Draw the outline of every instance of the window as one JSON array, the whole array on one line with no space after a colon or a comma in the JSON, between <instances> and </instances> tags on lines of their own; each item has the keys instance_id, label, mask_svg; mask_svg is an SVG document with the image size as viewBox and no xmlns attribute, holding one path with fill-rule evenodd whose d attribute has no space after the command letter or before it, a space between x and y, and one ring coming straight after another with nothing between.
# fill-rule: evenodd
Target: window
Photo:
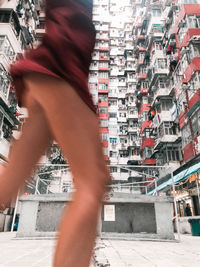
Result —
<instances>
[{"instance_id":1,"label":"window","mask_svg":"<svg viewBox=\"0 0 200 267\"><path fill-rule=\"evenodd\" d=\"M145 67L141 67L140 72L140 74L146 74L147 70L147 68Z\"/></svg>"},{"instance_id":2,"label":"window","mask_svg":"<svg viewBox=\"0 0 200 267\"><path fill-rule=\"evenodd\" d=\"M173 103L172 105L172 100L170 99L164 101L163 99L161 102L163 112L164 111L169 111L172 107Z\"/></svg>"},{"instance_id":3,"label":"window","mask_svg":"<svg viewBox=\"0 0 200 267\"><path fill-rule=\"evenodd\" d=\"M117 117L117 113L109 113L109 118L116 118Z\"/></svg>"},{"instance_id":4,"label":"window","mask_svg":"<svg viewBox=\"0 0 200 267\"><path fill-rule=\"evenodd\" d=\"M198 45L193 45L194 53L194 57L200 57L200 46Z\"/></svg>"},{"instance_id":5,"label":"window","mask_svg":"<svg viewBox=\"0 0 200 267\"><path fill-rule=\"evenodd\" d=\"M158 85L160 89L162 89L166 88L166 81L164 79L160 79L158 82Z\"/></svg>"},{"instance_id":6,"label":"window","mask_svg":"<svg viewBox=\"0 0 200 267\"><path fill-rule=\"evenodd\" d=\"M102 133L101 135L102 137L103 142L104 141L108 141L108 133Z\"/></svg>"},{"instance_id":7,"label":"window","mask_svg":"<svg viewBox=\"0 0 200 267\"><path fill-rule=\"evenodd\" d=\"M108 84L104 83L99 83L99 89L102 90L108 90Z\"/></svg>"},{"instance_id":8,"label":"window","mask_svg":"<svg viewBox=\"0 0 200 267\"><path fill-rule=\"evenodd\" d=\"M110 157L115 158L117 157L117 152L113 151L110 151Z\"/></svg>"},{"instance_id":9,"label":"window","mask_svg":"<svg viewBox=\"0 0 200 267\"><path fill-rule=\"evenodd\" d=\"M131 135L130 136L130 140L135 142L136 140L137 142L137 137L138 139L137 134L133 134Z\"/></svg>"},{"instance_id":10,"label":"window","mask_svg":"<svg viewBox=\"0 0 200 267\"><path fill-rule=\"evenodd\" d=\"M177 127L175 123L173 122L163 122L158 129L158 136L163 137L165 135L176 135L177 133Z\"/></svg>"},{"instance_id":11,"label":"window","mask_svg":"<svg viewBox=\"0 0 200 267\"><path fill-rule=\"evenodd\" d=\"M108 99L107 95L103 94L99 95L99 102L104 102L108 101Z\"/></svg>"},{"instance_id":12,"label":"window","mask_svg":"<svg viewBox=\"0 0 200 267\"><path fill-rule=\"evenodd\" d=\"M109 100L109 106L117 106L117 100Z\"/></svg>"},{"instance_id":13,"label":"window","mask_svg":"<svg viewBox=\"0 0 200 267\"><path fill-rule=\"evenodd\" d=\"M100 126L103 127L108 127L108 120L100 120Z\"/></svg>"},{"instance_id":14,"label":"window","mask_svg":"<svg viewBox=\"0 0 200 267\"><path fill-rule=\"evenodd\" d=\"M0 52L4 53L7 58L12 61L14 59L15 55L15 53L7 37L8 36L0 36Z\"/></svg>"},{"instance_id":15,"label":"window","mask_svg":"<svg viewBox=\"0 0 200 267\"><path fill-rule=\"evenodd\" d=\"M5 118L4 119L2 128L3 136L7 141L10 141L12 133L12 126L9 121Z\"/></svg>"},{"instance_id":16,"label":"window","mask_svg":"<svg viewBox=\"0 0 200 267\"><path fill-rule=\"evenodd\" d=\"M200 116L200 109L192 116L191 121L193 133L194 136L197 136L200 132L200 118L199 120Z\"/></svg>"},{"instance_id":17,"label":"window","mask_svg":"<svg viewBox=\"0 0 200 267\"><path fill-rule=\"evenodd\" d=\"M99 72L99 78L108 78L108 72Z\"/></svg>"},{"instance_id":18,"label":"window","mask_svg":"<svg viewBox=\"0 0 200 267\"><path fill-rule=\"evenodd\" d=\"M99 114L107 114L107 108L101 107L99 109Z\"/></svg>"},{"instance_id":19,"label":"window","mask_svg":"<svg viewBox=\"0 0 200 267\"><path fill-rule=\"evenodd\" d=\"M120 111L119 116L121 118L126 118L126 113L121 113Z\"/></svg>"},{"instance_id":20,"label":"window","mask_svg":"<svg viewBox=\"0 0 200 267\"><path fill-rule=\"evenodd\" d=\"M195 15L189 15L187 16L188 24L188 28L199 28L200 26L200 18L199 18Z\"/></svg>"},{"instance_id":21,"label":"window","mask_svg":"<svg viewBox=\"0 0 200 267\"><path fill-rule=\"evenodd\" d=\"M153 9L152 12L153 17L160 17L161 15L161 10L159 9Z\"/></svg>"},{"instance_id":22,"label":"window","mask_svg":"<svg viewBox=\"0 0 200 267\"><path fill-rule=\"evenodd\" d=\"M100 62L99 65L99 67L106 68L108 68L108 63L106 62Z\"/></svg>"},{"instance_id":23,"label":"window","mask_svg":"<svg viewBox=\"0 0 200 267\"><path fill-rule=\"evenodd\" d=\"M151 158L151 157L153 153L153 147L145 147L144 150L144 158L146 159L147 158Z\"/></svg>"},{"instance_id":24,"label":"window","mask_svg":"<svg viewBox=\"0 0 200 267\"><path fill-rule=\"evenodd\" d=\"M117 138L110 138L110 143L115 144L117 143Z\"/></svg>"},{"instance_id":25,"label":"window","mask_svg":"<svg viewBox=\"0 0 200 267\"><path fill-rule=\"evenodd\" d=\"M155 42L154 44L155 50L162 50L162 44L159 42Z\"/></svg>"},{"instance_id":26,"label":"window","mask_svg":"<svg viewBox=\"0 0 200 267\"><path fill-rule=\"evenodd\" d=\"M177 147L167 147L165 151L164 152L164 160L165 162L174 161L179 161L181 160L181 156L180 149Z\"/></svg>"},{"instance_id":27,"label":"window","mask_svg":"<svg viewBox=\"0 0 200 267\"><path fill-rule=\"evenodd\" d=\"M176 125L172 122L164 122L164 131L166 135L176 135L176 129L177 129Z\"/></svg>"},{"instance_id":28,"label":"window","mask_svg":"<svg viewBox=\"0 0 200 267\"><path fill-rule=\"evenodd\" d=\"M200 86L199 87L200 81L200 72L195 72L194 76L193 74L191 81L190 79L190 86L187 90L188 92L189 101L191 99L198 90Z\"/></svg>"},{"instance_id":29,"label":"window","mask_svg":"<svg viewBox=\"0 0 200 267\"><path fill-rule=\"evenodd\" d=\"M10 82L8 76L7 72L5 70L1 64L0 67L0 90L2 94L3 94L6 99L8 94Z\"/></svg>"},{"instance_id":30,"label":"window","mask_svg":"<svg viewBox=\"0 0 200 267\"><path fill-rule=\"evenodd\" d=\"M112 173L116 173L117 171L117 167L110 167L110 172Z\"/></svg>"},{"instance_id":31,"label":"window","mask_svg":"<svg viewBox=\"0 0 200 267\"><path fill-rule=\"evenodd\" d=\"M157 65L159 69L167 69L168 65L167 67L167 59L158 59L157 61Z\"/></svg>"},{"instance_id":32,"label":"window","mask_svg":"<svg viewBox=\"0 0 200 267\"><path fill-rule=\"evenodd\" d=\"M140 88L148 88L149 87L149 83L147 82L142 82L142 87Z\"/></svg>"},{"instance_id":33,"label":"window","mask_svg":"<svg viewBox=\"0 0 200 267\"><path fill-rule=\"evenodd\" d=\"M126 150L123 150L119 151L119 154L121 158L125 158L128 157L128 151Z\"/></svg>"}]
</instances>

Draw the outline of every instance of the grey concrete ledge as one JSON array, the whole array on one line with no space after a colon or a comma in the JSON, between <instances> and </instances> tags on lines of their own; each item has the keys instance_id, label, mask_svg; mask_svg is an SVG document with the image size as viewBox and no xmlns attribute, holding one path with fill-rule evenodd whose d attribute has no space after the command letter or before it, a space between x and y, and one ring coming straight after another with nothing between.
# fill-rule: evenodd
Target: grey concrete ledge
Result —
<instances>
[{"instance_id":1,"label":"grey concrete ledge","mask_svg":"<svg viewBox=\"0 0 200 267\"><path fill-rule=\"evenodd\" d=\"M103 201L105 202L109 202L116 203L120 201L122 203L130 203L134 202L137 203L141 203L145 202L147 203L164 202L168 202L172 203L173 201L173 197L169 197L163 196L162 197L158 196L140 195L133 194L119 193L111 193L109 197L109 200L108 198ZM21 196L19 201L34 201L45 202L54 201L52 202L72 201L73 197L73 193L64 193L60 194L54 194L36 195Z\"/></svg>"},{"instance_id":2,"label":"grey concrete ledge","mask_svg":"<svg viewBox=\"0 0 200 267\"><path fill-rule=\"evenodd\" d=\"M136 233L131 234L127 233L101 233L100 239L105 240L117 240L134 241L148 241L171 242L175 242L179 243L179 241L175 239L174 235L169 238L169 236L166 238L161 235L157 234L139 233L138 234Z\"/></svg>"}]
</instances>

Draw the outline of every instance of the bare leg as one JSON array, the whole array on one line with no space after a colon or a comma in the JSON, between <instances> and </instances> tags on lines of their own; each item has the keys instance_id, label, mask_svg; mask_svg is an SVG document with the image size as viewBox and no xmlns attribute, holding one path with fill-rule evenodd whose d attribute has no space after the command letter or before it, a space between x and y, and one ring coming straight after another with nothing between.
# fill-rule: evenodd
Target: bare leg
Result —
<instances>
[{"instance_id":1,"label":"bare leg","mask_svg":"<svg viewBox=\"0 0 200 267\"><path fill-rule=\"evenodd\" d=\"M5 169L0 178L0 202L4 203L10 201L12 197L16 194L18 190L30 176L36 163L38 162L39 158L45 151L51 140L51 136L48 124L43 112L40 106L34 100L29 97L28 92L26 95L26 105L28 109L29 113L29 117L23 129L23 132L20 138L20 140L16 141L12 150L8 165Z\"/></svg>"},{"instance_id":2,"label":"bare leg","mask_svg":"<svg viewBox=\"0 0 200 267\"><path fill-rule=\"evenodd\" d=\"M77 191L76 191L73 203L68 207L67 216L65 210L59 229L60 233L55 258L54 267L88 267L90 260L96 236L96 231L98 216L106 186L110 179L108 171L104 161L99 133L98 119L95 115L80 98L72 87L64 81L40 74L30 74L25 78L26 85L29 89L31 94L36 101L41 105L44 110L53 134L69 163L73 174Z\"/></svg>"}]
</instances>

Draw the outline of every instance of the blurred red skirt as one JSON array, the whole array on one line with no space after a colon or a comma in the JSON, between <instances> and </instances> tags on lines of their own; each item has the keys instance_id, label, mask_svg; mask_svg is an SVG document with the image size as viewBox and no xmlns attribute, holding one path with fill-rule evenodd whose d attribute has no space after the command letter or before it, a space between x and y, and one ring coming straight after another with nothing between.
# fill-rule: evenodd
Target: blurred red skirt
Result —
<instances>
[{"instance_id":1,"label":"blurred red skirt","mask_svg":"<svg viewBox=\"0 0 200 267\"><path fill-rule=\"evenodd\" d=\"M21 97L25 89L23 77L26 73L37 72L66 80L76 91L85 103L96 113L96 110L90 92L89 94L88 83L89 68L92 58L91 54L92 54L95 43L95 29L92 20L92 10L84 5L80 4L80 0L75 1L73 0L46 0L46 32L44 35L41 45L36 48L27 52L23 59L19 60L11 66L10 71L16 91L17 100L21 103Z\"/></svg>"}]
</instances>

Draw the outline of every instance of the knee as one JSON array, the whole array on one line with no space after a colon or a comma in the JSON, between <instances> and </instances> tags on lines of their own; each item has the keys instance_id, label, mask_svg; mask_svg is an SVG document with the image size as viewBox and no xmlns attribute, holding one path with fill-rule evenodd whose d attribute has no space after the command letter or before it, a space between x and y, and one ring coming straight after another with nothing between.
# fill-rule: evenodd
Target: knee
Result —
<instances>
[{"instance_id":1,"label":"knee","mask_svg":"<svg viewBox=\"0 0 200 267\"><path fill-rule=\"evenodd\" d=\"M107 167L104 167L100 169L97 168L93 170L92 171L93 168L90 169L90 174L87 175L87 180L83 179L78 179L77 190L90 199L96 201L102 201L105 194L109 189L109 187L108 187L111 183L111 177Z\"/></svg>"}]
</instances>

